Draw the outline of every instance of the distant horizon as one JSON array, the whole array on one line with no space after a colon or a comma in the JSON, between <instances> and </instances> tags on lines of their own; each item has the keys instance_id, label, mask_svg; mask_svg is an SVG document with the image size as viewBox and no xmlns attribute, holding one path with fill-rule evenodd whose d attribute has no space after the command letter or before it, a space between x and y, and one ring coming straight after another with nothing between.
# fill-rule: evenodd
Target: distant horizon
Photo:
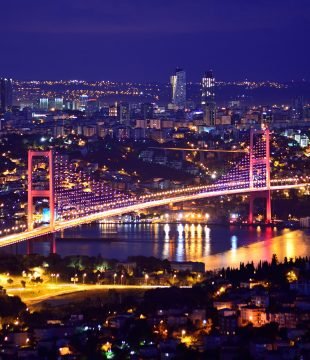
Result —
<instances>
[{"instance_id":1,"label":"distant horizon","mask_svg":"<svg viewBox=\"0 0 310 360\"><path fill-rule=\"evenodd\" d=\"M90 79L82 78L18 78L10 76L4 75L0 75L0 78L6 78L14 80L12 81L34 82L53 81L51 82L64 81L75 81L98 82L127 83L153 84L151 83L162 84L169 84L169 75L167 81L147 80L142 81L138 80L127 80L129 79L121 80L117 80L104 78L98 79L100 78L94 79L95 78ZM218 82L246 82L244 81L260 83L265 82L273 82L285 84L289 83L296 82L300 83L305 82L305 83L310 82L310 79L302 78L298 78L285 80L265 79L257 79L247 78L231 79L229 80L216 77L216 73L214 73L215 81ZM187 78L187 83L199 83L199 80L188 80Z\"/></svg>"}]
</instances>

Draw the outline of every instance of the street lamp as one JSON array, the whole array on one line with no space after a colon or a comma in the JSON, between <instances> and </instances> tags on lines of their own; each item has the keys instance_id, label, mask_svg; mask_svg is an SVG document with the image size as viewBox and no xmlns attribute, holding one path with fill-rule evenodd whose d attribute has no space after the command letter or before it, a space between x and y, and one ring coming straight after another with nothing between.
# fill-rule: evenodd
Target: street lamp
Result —
<instances>
[{"instance_id":1,"label":"street lamp","mask_svg":"<svg viewBox=\"0 0 310 360\"><path fill-rule=\"evenodd\" d=\"M174 284L177 276L176 275L175 273L173 276L173 284Z\"/></svg>"},{"instance_id":2,"label":"street lamp","mask_svg":"<svg viewBox=\"0 0 310 360\"><path fill-rule=\"evenodd\" d=\"M59 274L58 272L55 277L56 277L56 283L57 285L57 281L60 275Z\"/></svg>"},{"instance_id":3,"label":"street lamp","mask_svg":"<svg viewBox=\"0 0 310 360\"><path fill-rule=\"evenodd\" d=\"M117 274L115 272L113 276L114 280L114 284L115 286Z\"/></svg>"},{"instance_id":4,"label":"street lamp","mask_svg":"<svg viewBox=\"0 0 310 360\"><path fill-rule=\"evenodd\" d=\"M87 275L85 272L83 275L83 285L85 283L85 279Z\"/></svg>"},{"instance_id":5,"label":"street lamp","mask_svg":"<svg viewBox=\"0 0 310 360\"><path fill-rule=\"evenodd\" d=\"M149 278L148 274L145 274L145 285L147 285L148 278Z\"/></svg>"},{"instance_id":6,"label":"street lamp","mask_svg":"<svg viewBox=\"0 0 310 360\"><path fill-rule=\"evenodd\" d=\"M122 286L122 281L124 276L122 273L121 278L121 284Z\"/></svg>"}]
</instances>

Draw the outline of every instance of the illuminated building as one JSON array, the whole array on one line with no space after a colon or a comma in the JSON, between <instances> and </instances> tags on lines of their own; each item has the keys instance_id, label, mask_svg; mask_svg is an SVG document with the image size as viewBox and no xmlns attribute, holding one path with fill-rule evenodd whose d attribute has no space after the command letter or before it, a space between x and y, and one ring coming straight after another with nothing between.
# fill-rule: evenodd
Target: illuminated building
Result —
<instances>
[{"instance_id":1,"label":"illuminated building","mask_svg":"<svg viewBox=\"0 0 310 360\"><path fill-rule=\"evenodd\" d=\"M90 99L87 101L86 110L89 113L93 113L99 110L99 104L98 100L94 98L95 99Z\"/></svg>"},{"instance_id":2,"label":"illuminated building","mask_svg":"<svg viewBox=\"0 0 310 360\"><path fill-rule=\"evenodd\" d=\"M212 71L210 69L209 71L205 73L202 79L202 96L201 103L203 108L204 114L204 122L208 125L213 126L215 125L216 115L215 91L215 79Z\"/></svg>"},{"instance_id":3,"label":"illuminated building","mask_svg":"<svg viewBox=\"0 0 310 360\"><path fill-rule=\"evenodd\" d=\"M6 112L6 111L11 109L12 105L12 79L4 78L0 78L0 111Z\"/></svg>"},{"instance_id":4,"label":"illuminated building","mask_svg":"<svg viewBox=\"0 0 310 360\"><path fill-rule=\"evenodd\" d=\"M39 101L39 107L42 111L43 110L47 111L49 107L49 99L47 98L40 98Z\"/></svg>"},{"instance_id":5,"label":"illuminated building","mask_svg":"<svg viewBox=\"0 0 310 360\"><path fill-rule=\"evenodd\" d=\"M304 106L303 97L301 96L294 98L293 103L291 109L291 118L292 122L295 122L302 121L304 117Z\"/></svg>"},{"instance_id":6,"label":"illuminated building","mask_svg":"<svg viewBox=\"0 0 310 360\"><path fill-rule=\"evenodd\" d=\"M177 68L175 72L175 74L170 77L170 81L172 88L172 103L176 109L184 109L186 105L186 73L184 70Z\"/></svg>"},{"instance_id":7,"label":"illuminated building","mask_svg":"<svg viewBox=\"0 0 310 360\"><path fill-rule=\"evenodd\" d=\"M117 113L118 119L121 125L122 124L129 125L130 117L130 108L129 103L125 102L120 102L117 107Z\"/></svg>"},{"instance_id":8,"label":"illuminated building","mask_svg":"<svg viewBox=\"0 0 310 360\"><path fill-rule=\"evenodd\" d=\"M96 127L94 126L84 126L83 129L83 135L86 137L91 137L96 135Z\"/></svg>"},{"instance_id":9,"label":"illuminated building","mask_svg":"<svg viewBox=\"0 0 310 360\"><path fill-rule=\"evenodd\" d=\"M247 325L248 323L252 323L254 327L259 327L264 325L268 322L267 320L267 316L265 308L261 307L251 306L244 306L246 307L242 307L240 311L240 315L241 325Z\"/></svg>"},{"instance_id":10,"label":"illuminated building","mask_svg":"<svg viewBox=\"0 0 310 360\"><path fill-rule=\"evenodd\" d=\"M109 107L109 117L117 117L117 106L113 105Z\"/></svg>"},{"instance_id":11,"label":"illuminated building","mask_svg":"<svg viewBox=\"0 0 310 360\"><path fill-rule=\"evenodd\" d=\"M63 98L55 98L54 102L54 106L55 110L63 110Z\"/></svg>"},{"instance_id":12,"label":"illuminated building","mask_svg":"<svg viewBox=\"0 0 310 360\"><path fill-rule=\"evenodd\" d=\"M84 111L85 111L87 104L88 99L88 95L84 94L80 96L80 106L79 110Z\"/></svg>"},{"instance_id":13,"label":"illuminated building","mask_svg":"<svg viewBox=\"0 0 310 360\"><path fill-rule=\"evenodd\" d=\"M204 105L209 104L207 103L214 102L215 100L215 79L211 70L209 70L209 71L205 73L202 79L202 99L201 104Z\"/></svg>"}]
</instances>

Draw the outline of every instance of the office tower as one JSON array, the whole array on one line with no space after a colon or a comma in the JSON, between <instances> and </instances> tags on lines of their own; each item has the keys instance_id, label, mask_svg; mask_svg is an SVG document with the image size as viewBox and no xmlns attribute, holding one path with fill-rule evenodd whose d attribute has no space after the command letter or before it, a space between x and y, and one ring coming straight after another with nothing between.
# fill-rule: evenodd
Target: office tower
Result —
<instances>
[{"instance_id":1,"label":"office tower","mask_svg":"<svg viewBox=\"0 0 310 360\"><path fill-rule=\"evenodd\" d=\"M39 107L42 111L43 110L47 111L49 107L49 99L47 98L40 98L39 101Z\"/></svg>"},{"instance_id":2,"label":"office tower","mask_svg":"<svg viewBox=\"0 0 310 360\"><path fill-rule=\"evenodd\" d=\"M88 99L86 107L86 111L87 113L92 114L98 111L99 111L99 103L98 99L94 98L90 99Z\"/></svg>"},{"instance_id":3,"label":"office tower","mask_svg":"<svg viewBox=\"0 0 310 360\"><path fill-rule=\"evenodd\" d=\"M184 70L176 68L175 74L170 77L170 81L172 88L172 105L173 103L175 109L184 109L186 106L186 73Z\"/></svg>"},{"instance_id":4,"label":"office tower","mask_svg":"<svg viewBox=\"0 0 310 360\"><path fill-rule=\"evenodd\" d=\"M304 117L304 104L303 97L301 96L297 96L293 101L291 109L291 118L292 122L294 122L303 121Z\"/></svg>"},{"instance_id":5,"label":"office tower","mask_svg":"<svg viewBox=\"0 0 310 360\"><path fill-rule=\"evenodd\" d=\"M142 103L141 106L141 118L144 119L152 119L154 115L154 107L152 103Z\"/></svg>"},{"instance_id":6,"label":"office tower","mask_svg":"<svg viewBox=\"0 0 310 360\"><path fill-rule=\"evenodd\" d=\"M118 108L117 104L113 105L110 105L109 108L109 117L114 117L115 119L118 115Z\"/></svg>"},{"instance_id":7,"label":"office tower","mask_svg":"<svg viewBox=\"0 0 310 360\"><path fill-rule=\"evenodd\" d=\"M216 114L215 91L215 79L212 70L208 70L204 75L202 79L202 94L201 103L203 108L204 114L204 121L206 125L213 126L215 125Z\"/></svg>"},{"instance_id":8,"label":"office tower","mask_svg":"<svg viewBox=\"0 0 310 360\"><path fill-rule=\"evenodd\" d=\"M55 98L54 102L54 106L55 110L63 110L63 98Z\"/></svg>"},{"instance_id":9,"label":"office tower","mask_svg":"<svg viewBox=\"0 0 310 360\"><path fill-rule=\"evenodd\" d=\"M80 103L79 110L81 111L85 111L86 109L88 99L88 95L84 94L82 96L81 94L79 101L80 99Z\"/></svg>"},{"instance_id":10,"label":"office tower","mask_svg":"<svg viewBox=\"0 0 310 360\"><path fill-rule=\"evenodd\" d=\"M129 103L125 102L120 102L117 107L117 113L120 124L124 124L129 125L130 119L130 108Z\"/></svg>"},{"instance_id":11,"label":"office tower","mask_svg":"<svg viewBox=\"0 0 310 360\"><path fill-rule=\"evenodd\" d=\"M201 103L202 105L206 105L207 103L214 102L215 100L215 78L214 78L212 70L208 70L204 75L202 79L202 98Z\"/></svg>"},{"instance_id":12,"label":"office tower","mask_svg":"<svg viewBox=\"0 0 310 360\"><path fill-rule=\"evenodd\" d=\"M12 106L12 79L4 78L0 78L0 111L5 112L8 110L10 110Z\"/></svg>"}]
</instances>

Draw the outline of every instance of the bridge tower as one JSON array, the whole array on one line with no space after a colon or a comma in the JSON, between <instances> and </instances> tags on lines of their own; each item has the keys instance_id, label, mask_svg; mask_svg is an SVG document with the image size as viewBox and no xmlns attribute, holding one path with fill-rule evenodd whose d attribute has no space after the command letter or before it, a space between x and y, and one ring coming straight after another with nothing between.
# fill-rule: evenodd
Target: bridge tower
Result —
<instances>
[{"instance_id":1,"label":"bridge tower","mask_svg":"<svg viewBox=\"0 0 310 360\"><path fill-rule=\"evenodd\" d=\"M33 200L39 197L48 198L49 202L50 218L50 227L51 231L54 231L55 225L55 210L54 187L54 177L53 154L53 150L45 151L37 151L29 150L28 153L28 215L27 219L28 231L32 231L34 227L33 216L34 207L33 209ZM48 189L38 190L33 188L33 159L37 157L44 157L48 159Z\"/></svg>"},{"instance_id":2,"label":"bridge tower","mask_svg":"<svg viewBox=\"0 0 310 360\"><path fill-rule=\"evenodd\" d=\"M248 221L251 225L253 223L253 219L254 203L255 199L262 198L266 199L266 214L265 219L267 224L271 223L271 202L270 179L270 132L268 128L263 130L257 130L251 129L250 134L250 149L249 153L250 159L250 165L249 169L250 173L250 190L256 190L250 192L249 213ZM263 181L263 185L258 183L255 179L255 174L257 166L260 166L260 172L263 168L265 177ZM261 151L257 153L254 150L254 141L257 136L262 136L261 147ZM260 192L260 187L263 189Z\"/></svg>"}]
</instances>

